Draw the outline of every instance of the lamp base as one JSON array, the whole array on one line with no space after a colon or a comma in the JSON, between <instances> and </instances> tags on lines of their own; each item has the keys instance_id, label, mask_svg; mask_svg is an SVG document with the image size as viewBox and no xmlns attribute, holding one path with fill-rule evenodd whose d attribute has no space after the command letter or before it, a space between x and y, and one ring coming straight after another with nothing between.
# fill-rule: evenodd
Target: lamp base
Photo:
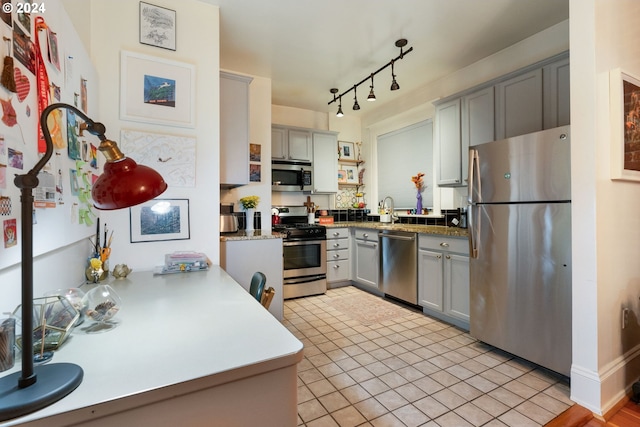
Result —
<instances>
[{"instance_id":1,"label":"lamp base","mask_svg":"<svg viewBox=\"0 0 640 427\"><path fill-rule=\"evenodd\" d=\"M30 386L23 388L18 388L18 381L22 372L17 372L0 378L0 421L4 421L31 413L48 406L65 397L79 386L83 378L83 371L80 366L68 363L55 363L35 367L34 371L37 376L37 381Z\"/></svg>"}]
</instances>

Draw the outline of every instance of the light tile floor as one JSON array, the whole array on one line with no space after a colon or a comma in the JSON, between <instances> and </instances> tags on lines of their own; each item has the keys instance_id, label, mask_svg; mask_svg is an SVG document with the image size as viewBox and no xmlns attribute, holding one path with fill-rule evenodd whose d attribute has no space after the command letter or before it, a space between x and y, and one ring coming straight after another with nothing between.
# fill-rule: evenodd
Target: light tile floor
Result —
<instances>
[{"instance_id":1,"label":"light tile floor","mask_svg":"<svg viewBox=\"0 0 640 427\"><path fill-rule=\"evenodd\" d=\"M403 308L407 315L365 326L330 305L330 299L362 294L364 303L370 295L353 286L329 290L323 295L285 301L284 324L304 345L304 359L298 364L298 425L307 427L400 426L456 427L479 426L495 427L502 426L542 426L572 405L567 379L514 356L477 341L464 331L411 309Z\"/></svg>"}]
</instances>

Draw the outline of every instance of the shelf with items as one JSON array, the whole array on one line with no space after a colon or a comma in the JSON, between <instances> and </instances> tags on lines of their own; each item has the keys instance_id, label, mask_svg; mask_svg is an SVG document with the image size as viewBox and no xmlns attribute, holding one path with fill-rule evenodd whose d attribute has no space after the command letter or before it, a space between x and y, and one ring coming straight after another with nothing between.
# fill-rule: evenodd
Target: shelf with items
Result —
<instances>
[{"instance_id":1,"label":"shelf with items","mask_svg":"<svg viewBox=\"0 0 640 427\"><path fill-rule=\"evenodd\" d=\"M340 158L338 160L339 163L344 164L353 164L358 166L364 163L366 161L362 160L356 160Z\"/></svg>"}]
</instances>

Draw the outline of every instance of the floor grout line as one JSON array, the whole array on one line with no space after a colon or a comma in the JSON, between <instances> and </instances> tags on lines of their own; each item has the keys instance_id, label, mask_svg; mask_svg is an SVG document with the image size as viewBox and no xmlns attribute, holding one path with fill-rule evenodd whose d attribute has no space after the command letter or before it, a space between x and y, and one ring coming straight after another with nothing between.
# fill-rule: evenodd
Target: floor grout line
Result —
<instances>
[{"instance_id":1,"label":"floor grout line","mask_svg":"<svg viewBox=\"0 0 640 427\"><path fill-rule=\"evenodd\" d=\"M542 426L571 406L567 379L474 339L463 330L367 293L355 287L330 289L323 295L285 301L284 324L305 346L305 356L298 366L298 425L307 427L404 426L454 427ZM365 310L371 305L377 306L384 316L380 321Z\"/></svg>"}]
</instances>

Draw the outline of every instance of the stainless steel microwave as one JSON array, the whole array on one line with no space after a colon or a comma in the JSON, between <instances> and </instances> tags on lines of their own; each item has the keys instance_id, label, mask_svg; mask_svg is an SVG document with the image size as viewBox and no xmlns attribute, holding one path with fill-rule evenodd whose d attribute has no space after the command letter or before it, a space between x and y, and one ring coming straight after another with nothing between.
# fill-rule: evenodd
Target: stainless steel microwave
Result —
<instances>
[{"instance_id":1,"label":"stainless steel microwave","mask_svg":"<svg viewBox=\"0 0 640 427\"><path fill-rule=\"evenodd\" d=\"M312 167L311 163L272 160L272 191L312 191Z\"/></svg>"}]
</instances>

